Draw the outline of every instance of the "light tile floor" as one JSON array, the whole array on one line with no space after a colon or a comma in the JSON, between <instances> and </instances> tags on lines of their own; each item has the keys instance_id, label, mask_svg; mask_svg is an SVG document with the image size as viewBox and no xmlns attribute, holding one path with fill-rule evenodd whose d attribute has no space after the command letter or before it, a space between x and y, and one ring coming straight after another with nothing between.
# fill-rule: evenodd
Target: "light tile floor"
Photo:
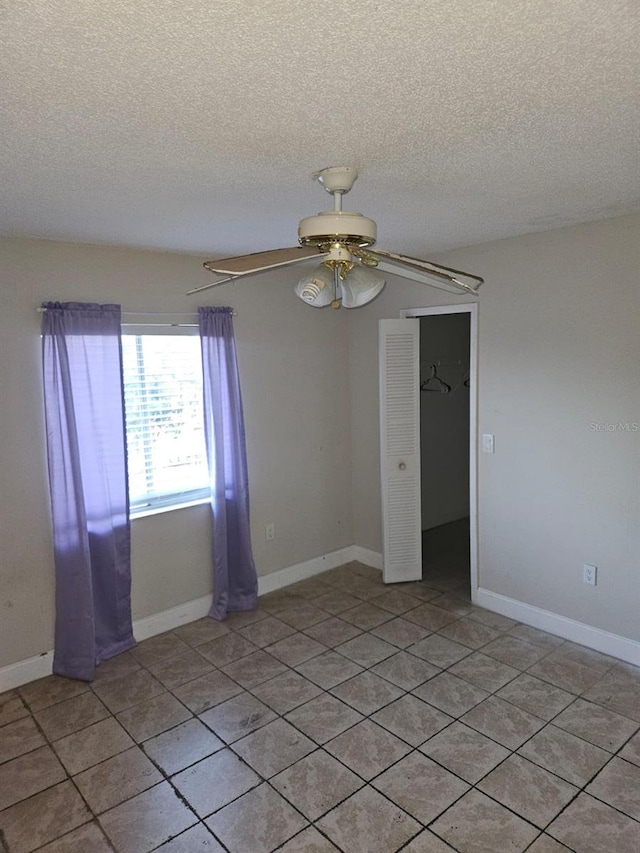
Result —
<instances>
[{"instance_id":1,"label":"light tile floor","mask_svg":"<svg viewBox=\"0 0 640 853\"><path fill-rule=\"evenodd\" d=\"M223 624L206 618L147 641L101 667L92 685L51 676L0 696L0 846L9 853L146 853L157 850L166 853L272 853L447 853L567 853L638 853L640 849L640 670L471 605L460 580L451 581L451 567L431 565L423 582L385 588L378 571L353 563L261 598L257 612L231 615Z\"/></svg>"}]
</instances>

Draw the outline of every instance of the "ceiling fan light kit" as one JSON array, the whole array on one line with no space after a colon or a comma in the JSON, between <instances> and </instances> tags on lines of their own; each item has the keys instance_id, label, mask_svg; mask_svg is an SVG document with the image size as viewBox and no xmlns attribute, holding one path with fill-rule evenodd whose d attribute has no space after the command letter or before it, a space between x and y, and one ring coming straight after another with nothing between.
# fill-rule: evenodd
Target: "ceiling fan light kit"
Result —
<instances>
[{"instance_id":1,"label":"ceiling fan light kit","mask_svg":"<svg viewBox=\"0 0 640 853\"><path fill-rule=\"evenodd\" d=\"M301 300L314 307L358 308L372 301L385 287L386 281L380 271L387 272L425 284L458 292L476 293L484 279L471 274L441 266L432 262L371 248L376 243L377 229L375 221L359 213L342 210L342 196L350 191L357 177L357 169L350 167L329 167L316 172L313 176L333 198L333 210L304 218L300 221L298 229L299 246L207 262L203 266L222 278L187 292L191 294L246 276L303 262L315 257L321 259L319 266L298 281L293 291Z\"/></svg>"}]
</instances>

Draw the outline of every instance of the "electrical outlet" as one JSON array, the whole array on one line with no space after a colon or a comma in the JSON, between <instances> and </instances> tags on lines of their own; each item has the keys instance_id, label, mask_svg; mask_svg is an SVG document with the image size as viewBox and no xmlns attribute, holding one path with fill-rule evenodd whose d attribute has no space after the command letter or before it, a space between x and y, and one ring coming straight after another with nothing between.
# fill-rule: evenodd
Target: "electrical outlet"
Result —
<instances>
[{"instance_id":1,"label":"electrical outlet","mask_svg":"<svg viewBox=\"0 0 640 853\"><path fill-rule=\"evenodd\" d=\"M593 565L587 564L583 564L583 581L588 584L595 586L597 585L597 567Z\"/></svg>"},{"instance_id":2,"label":"electrical outlet","mask_svg":"<svg viewBox=\"0 0 640 853\"><path fill-rule=\"evenodd\" d=\"M275 523L268 523L265 527L266 541L273 541L275 538Z\"/></svg>"}]
</instances>

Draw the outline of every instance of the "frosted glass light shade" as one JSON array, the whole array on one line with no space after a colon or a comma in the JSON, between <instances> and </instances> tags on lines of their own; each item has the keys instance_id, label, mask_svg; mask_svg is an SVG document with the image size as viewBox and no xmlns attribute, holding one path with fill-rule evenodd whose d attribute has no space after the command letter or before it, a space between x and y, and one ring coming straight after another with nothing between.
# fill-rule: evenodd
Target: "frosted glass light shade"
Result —
<instances>
[{"instance_id":1,"label":"frosted glass light shade","mask_svg":"<svg viewBox=\"0 0 640 853\"><path fill-rule=\"evenodd\" d=\"M320 265L299 281L294 288L296 295L305 302L314 307L321 308L331 304L334 299L334 278L333 271L324 265Z\"/></svg>"},{"instance_id":2,"label":"frosted glass light shade","mask_svg":"<svg viewBox=\"0 0 640 853\"><path fill-rule=\"evenodd\" d=\"M346 308L355 308L363 306L374 299L382 290L385 286L386 280L380 273L367 267L355 265L340 283L342 294L342 306Z\"/></svg>"}]
</instances>

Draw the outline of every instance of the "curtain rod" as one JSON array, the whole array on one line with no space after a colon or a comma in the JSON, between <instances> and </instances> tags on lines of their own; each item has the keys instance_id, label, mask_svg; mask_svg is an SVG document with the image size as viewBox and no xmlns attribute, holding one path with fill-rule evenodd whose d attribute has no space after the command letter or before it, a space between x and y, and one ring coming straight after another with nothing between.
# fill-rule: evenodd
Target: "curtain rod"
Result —
<instances>
[{"instance_id":1,"label":"curtain rod","mask_svg":"<svg viewBox=\"0 0 640 853\"><path fill-rule=\"evenodd\" d=\"M141 317L145 316L154 317L190 317L197 318L197 312L190 312L186 313L176 312L122 312L122 317L132 317L130 316ZM39 305L36 309L37 313L44 313L47 309ZM237 311L233 310L231 315L235 317L238 316Z\"/></svg>"}]
</instances>

